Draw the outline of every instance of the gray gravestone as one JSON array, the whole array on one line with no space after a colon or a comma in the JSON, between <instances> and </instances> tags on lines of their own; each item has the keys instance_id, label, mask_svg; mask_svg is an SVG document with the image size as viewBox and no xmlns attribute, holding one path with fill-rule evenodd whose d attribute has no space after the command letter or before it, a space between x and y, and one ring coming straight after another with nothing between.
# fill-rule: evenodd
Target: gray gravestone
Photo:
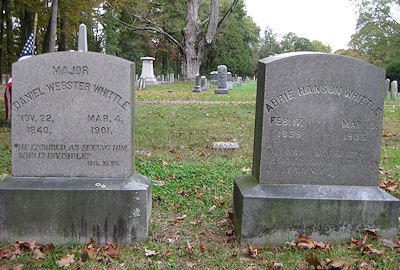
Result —
<instances>
[{"instance_id":1,"label":"gray gravestone","mask_svg":"<svg viewBox=\"0 0 400 270\"><path fill-rule=\"evenodd\" d=\"M78 41L78 51L88 52L87 38L87 34L86 25L84 24L80 24L79 28Z\"/></svg>"},{"instance_id":2,"label":"gray gravestone","mask_svg":"<svg viewBox=\"0 0 400 270\"><path fill-rule=\"evenodd\" d=\"M92 237L98 242L106 243L108 241L127 243L147 239L151 208L151 180L135 173L134 162L134 83L135 67L134 63L120 58L92 52L56 52L33 57L13 64L12 121L12 178L0 184L0 241L13 241L17 238L28 242L39 238L41 242L66 243L72 241L86 243Z\"/></svg>"},{"instance_id":3,"label":"gray gravestone","mask_svg":"<svg viewBox=\"0 0 400 270\"><path fill-rule=\"evenodd\" d=\"M398 82L396 81L392 81L391 84L391 99L394 100L398 100Z\"/></svg>"},{"instance_id":4,"label":"gray gravestone","mask_svg":"<svg viewBox=\"0 0 400 270\"><path fill-rule=\"evenodd\" d=\"M384 237L396 237L398 228L399 201L377 187L383 112L383 97L380 90L385 84L385 71L359 60L338 55L305 52L279 55L260 60L258 67L258 77L253 166L252 175L236 178L234 186L234 221L237 232L242 244L264 245L266 243L279 243L296 239L297 235L304 233L314 240L333 241L356 236L368 228L378 227Z\"/></svg>"},{"instance_id":5,"label":"gray gravestone","mask_svg":"<svg viewBox=\"0 0 400 270\"><path fill-rule=\"evenodd\" d=\"M250 82L250 78L247 76L245 80L246 83Z\"/></svg>"},{"instance_id":6,"label":"gray gravestone","mask_svg":"<svg viewBox=\"0 0 400 270\"><path fill-rule=\"evenodd\" d=\"M200 83L201 79L201 76L198 74L196 74L195 81L195 85L193 91L194 92L200 92L202 91Z\"/></svg>"},{"instance_id":7,"label":"gray gravestone","mask_svg":"<svg viewBox=\"0 0 400 270\"><path fill-rule=\"evenodd\" d=\"M386 79L385 82L384 97L387 98L388 94L389 92L390 94L390 83L391 85L390 79Z\"/></svg>"},{"instance_id":8,"label":"gray gravestone","mask_svg":"<svg viewBox=\"0 0 400 270\"><path fill-rule=\"evenodd\" d=\"M238 77L237 80L237 87L241 87L242 85L242 77Z\"/></svg>"},{"instance_id":9,"label":"gray gravestone","mask_svg":"<svg viewBox=\"0 0 400 270\"><path fill-rule=\"evenodd\" d=\"M227 88L230 90L234 89L233 88L233 81L232 74L231 72L227 72Z\"/></svg>"},{"instance_id":10,"label":"gray gravestone","mask_svg":"<svg viewBox=\"0 0 400 270\"><path fill-rule=\"evenodd\" d=\"M214 90L214 93L217 94L229 94L229 90L227 87L227 68L225 65L221 65L219 66L218 67L218 88Z\"/></svg>"},{"instance_id":11,"label":"gray gravestone","mask_svg":"<svg viewBox=\"0 0 400 270\"><path fill-rule=\"evenodd\" d=\"M210 82L213 88L214 85L218 85L218 73L217 71L213 71L211 72L210 73Z\"/></svg>"},{"instance_id":12,"label":"gray gravestone","mask_svg":"<svg viewBox=\"0 0 400 270\"><path fill-rule=\"evenodd\" d=\"M201 91L203 91L207 89L207 80L205 76L201 76Z\"/></svg>"},{"instance_id":13,"label":"gray gravestone","mask_svg":"<svg viewBox=\"0 0 400 270\"><path fill-rule=\"evenodd\" d=\"M170 81L171 83L174 82L174 75L172 72L170 75Z\"/></svg>"}]
</instances>

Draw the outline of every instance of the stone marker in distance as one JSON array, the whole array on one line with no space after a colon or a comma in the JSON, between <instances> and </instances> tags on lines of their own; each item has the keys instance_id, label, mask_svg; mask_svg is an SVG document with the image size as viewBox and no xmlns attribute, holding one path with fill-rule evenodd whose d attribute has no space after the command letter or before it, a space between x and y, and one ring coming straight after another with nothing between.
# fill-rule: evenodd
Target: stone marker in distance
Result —
<instances>
[{"instance_id":1,"label":"stone marker in distance","mask_svg":"<svg viewBox=\"0 0 400 270\"><path fill-rule=\"evenodd\" d=\"M379 178L378 171L380 159L380 144L382 131L383 101L382 89L385 85L385 72L377 67L357 59L336 55L317 53L289 53L260 60L258 67L256 118L254 142L253 170L251 175L235 179L234 188L234 224L241 243L260 246L267 243L278 244L297 239L297 235L305 234L317 241L334 241L362 235L365 229L378 228L383 237L396 237L398 228L399 201L377 187Z\"/></svg>"},{"instance_id":2,"label":"stone marker in distance","mask_svg":"<svg viewBox=\"0 0 400 270\"><path fill-rule=\"evenodd\" d=\"M217 89L214 90L214 93L217 94L229 94L229 90L227 87L227 68L225 65L221 65L219 66L218 67L218 75L217 80L218 78L218 84Z\"/></svg>"},{"instance_id":3,"label":"stone marker in distance","mask_svg":"<svg viewBox=\"0 0 400 270\"><path fill-rule=\"evenodd\" d=\"M134 162L134 80L135 68L134 63L120 58L92 52L57 52L33 57L13 64L12 159L12 178L0 184L0 241L13 241L17 239L28 241L37 240L58 244L73 241L85 243L92 237L98 242L104 243L108 241L128 244L135 241L146 240L151 211L151 180L135 173Z\"/></svg>"}]
</instances>

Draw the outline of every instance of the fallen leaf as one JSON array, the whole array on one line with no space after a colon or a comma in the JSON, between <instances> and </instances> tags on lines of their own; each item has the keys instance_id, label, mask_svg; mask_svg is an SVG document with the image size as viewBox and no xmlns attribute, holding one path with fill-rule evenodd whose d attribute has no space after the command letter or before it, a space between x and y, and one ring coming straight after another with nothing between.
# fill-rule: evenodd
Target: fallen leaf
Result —
<instances>
[{"instance_id":1,"label":"fallen leaf","mask_svg":"<svg viewBox=\"0 0 400 270\"><path fill-rule=\"evenodd\" d=\"M157 252L150 250L145 249L145 255L146 257L150 257L159 254Z\"/></svg>"},{"instance_id":2,"label":"fallen leaf","mask_svg":"<svg viewBox=\"0 0 400 270\"><path fill-rule=\"evenodd\" d=\"M322 267L322 265L320 261L314 254L309 255L311 256L306 257L306 262L313 266L315 268L313 269L317 269L319 265L320 266Z\"/></svg>"},{"instance_id":3,"label":"fallen leaf","mask_svg":"<svg viewBox=\"0 0 400 270\"><path fill-rule=\"evenodd\" d=\"M196 266L196 264L191 262L187 262L186 265L190 268L194 268L192 267Z\"/></svg>"},{"instance_id":4,"label":"fallen leaf","mask_svg":"<svg viewBox=\"0 0 400 270\"><path fill-rule=\"evenodd\" d=\"M111 257L111 258L115 258L119 257L120 250L120 246L119 245L115 246L109 243L107 249L107 255Z\"/></svg>"},{"instance_id":5,"label":"fallen leaf","mask_svg":"<svg viewBox=\"0 0 400 270\"><path fill-rule=\"evenodd\" d=\"M382 244L383 242L383 246L391 248L400 248L400 244L397 242L392 241L394 240L388 239L383 239Z\"/></svg>"},{"instance_id":6,"label":"fallen leaf","mask_svg":"<svg viewBox=\"0 0 400 270\"><path fill-rule=\"evenodd\" d=\"M347 269L351 269L351 263L346 261L340 260L334 260L329 264L330 270L331 268L334 269L339 269L343 270Z\"/></svg>"},{"instance_id":7,"label":"fallen leaf","mask_svg":"<svg viewBox=\"0 0 400 270\"><path fill-rule=\"evenodd\" d=\"M307 265L303 264L299 264L297 268L297 270L308 270L309 268Z\"/></svg>"},{"instance_id":8,"label":"fallen leaf","mask_svg":"<svg viewBox=\"0 0 400 270\"><path fill-rule=\"evenodd\" d=\"M58 261L56 261L56 264L60 267L67 267L74 263L74 259L75 255L67 254L69 255L67 255Z\"/></svg>"},{"instance_id":9,"label":"fallen leaf","mask_svg":"<svg viewBox=\"0 0 400 270\"><path fill-rule=\"evenodd\" d=\"M168 221L175 222L175 223L179 222L183 220L188 216L186 215L182 215L184 216L179 216L175 218L171 219L168 219Z\"/></svg>"},{"instance_id":10,"label":"fallen leaf","mask_svg":"<svg viewBox=\"0 0 400 270\"><path fill-rule=\"evenodd\" d=\"M177 156L176 159L177 163L178 162L182 161L182 157L181 156Z\"/></svg>"},{"instance_id":11,"label":"fallen leaf","mask_svg":"<svg viewBox=\"0 0 400 270\"><path fill-rule=\"evenodd\" d=\"M366 234L363 238L357 239L352 238L351 240L350 247L351 248L353 249L358 248L365 244L367 237L367 236Z\"/></svg>"},{"instance_id":12,"label":"fallen leaf","mask_svg":"<svg viewBox=\"0 0 400 270\"><path fill-rule=\"evenodd\" d=\"M92 246L94 245L87 245L89 246L85 247L85 251L88 256L90 259L94 259L97 255L98 249L94 247Z\"/></svg>"},{"instance_id":13,"label":"fallen leaf","mask_svg":"<svg viewBox=\"0 0 400 270\"><path fill-rule=\"evenodd\" d=\"M162 161L162 165L167 166L169 163L165 161Z\"/></svg>"},{"instance_id":14,"label":"fallen leaf","mask_svg":"<svg viewBox=\"0 0 400 270\"><path fill-rule=\"evenodd\" d=\"M190 246L192 245L188 242L190 241L187 241L187 249L189 253L193 253L193 246Z\"/></svg>"},{"instance_id":15,"label":"fallen leaf","mask_svg":"<svg viewBox=\"0 0 400 270\"><path fill-rule=\"evenodd\" d=\"M367 229L365 232L368 238L371 239L378 239L381 237L377 234L377 230L378 231L380 230L376 228L377 229Z\"/></svg>"},{"instance_id":16,"label":"fallen leaf","mask_svg":"<svg viewBox=\"0 0 400 270\"><path fill-rule=\"evenodd\" d=\"M241 169L241 172L248 172L252 170L251 168L247 168L245 167Z\"/></svg>"},{"instance_id":17,"label":"fallen leaf","mask_svg":"<svg viewBox=\"0 0 400 270\"><path fill-rule=\"evenodd\" d=\"M237 253L233 252L234 253L230 254L231 259L232 258L236 258L237 257Z\"/></svg>"},{"instance_id":18,"label":"fallen leaf","mask_svg":"<svg viewBox=\"0 0 400 270\"><path fill-rule=\"evenodd\" d=\"M242 251L244 255L254 258L257 256L258 250L257 248L253 248L252 246L247 245L247 248L243 249Z\"/></svg>"},{"instance_id":19,"label":"fallen leaf","mask_svg":"<svg viewBox=\"0 0 400 270\"><path fill-rule=\"evenodd\" d=\"M169 180L172 180L176 178L176 176L174 173L173 175L169 174L168 177Z\"/></svg>"},{"instance_id":20,"label":"fallen leaf","mask_svg":"<svg viewBox=\"0 0 400 270\"><path fill-rule=\"evenodd\" d=\"M34 248L33 253L36 259L44 259L45 257L45 255L41 252L39 248Z\"/></svg>"},{"instance_id":21,"label":"fallen leaf","mask_svg":"<svg viewBox=\"0 0 400 270\"><path fill-rule=\"evenodd\" d=\"M359 270L375 270L375 266L372 265L367 262L363 262L358 266L359 268Z\"/></svg>"},{"instance_id":22,"label":"fallen leaf","mask_svg":"<svg viewBox=\"0 0 400 270\"><path fill-rule=\"evenodd\" d=\"M208 213L209 213L215 210L216 209L216 205L213 205L213 206L209 208Z\"/></svg>"},{"instance_id":23,"label":"fallen leaf","mask_svg":"<svg viewBox=\"0 0 400 270\"><path fill-rule=\"evenodd\" d=\"M207 249L201 245L200 246L199 248L201 252L205 252Z\"/></svg>"},{"instance_id":24,"label":"fallen leaf","mask_svg":"<svg viewBox=\"0 0 400 270\"><path fill-rule=\"evenodd\" d=\"M366 253L369 254L383 255L383 252L372 248L372 244L370 244L365 246L361 249L361 253L364 254Z\"/></svg>"},{"instance_id":25,"label":"fallen leaf","mask_svg":"<svg viewBox=\"0 0 400 270\"><path fill-rule=\"evenodd\" d=\"M16 266L12 269L17 270L23 270L24 268L24 264L20 264Z\"/></svg>"},{"instance_id":26,"label":"fallen leaf","mask_svg":"<svg viewBox=\"0 0 400 270\"><path fill-rule=\"evenodd\" d=\"M232 229L228 230L224 233L228 236L233 236L235 233L236 232Z\"/></svg>"},{"instance_id":27,"label":"fallen leaf","mask_svg":"<svg viewBox=\"0 0 400 270\"><path fill-rule=\"evenodd\" d=\"M297 246L301 248L307 248L311 249L315 247L315 246L313 242L310 237L307 236L303 234L299 235L298 236L298 241Z\"/></svg>"}]
</instances>

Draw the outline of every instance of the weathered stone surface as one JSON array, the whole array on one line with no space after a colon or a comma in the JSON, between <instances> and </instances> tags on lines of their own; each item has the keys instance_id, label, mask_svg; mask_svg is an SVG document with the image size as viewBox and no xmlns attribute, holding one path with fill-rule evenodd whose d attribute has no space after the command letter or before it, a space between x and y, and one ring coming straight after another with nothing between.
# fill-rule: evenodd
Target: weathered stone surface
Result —
<instances>
[{"instance_id":1,"label":"weathered stone surface","mask_svg":"<svg viewBox=\"0 0 400 270\"><path fill-rule=\"evenodd\" d=\"M241 87L242 85L242 77L238 77L237 80L237 87Z\"/></svg>"},{"instance_id":2,"label":"weathered stone surface","mask_svg":"<svg viewBox=\"0 0 400 270\"><path fill-rule=\"evenodd\" d=\"M398 229L398 217L400 209L400 201L381 190L377 186L383 111L383 95L381 89L385 87L385 74L383 70L360 60L338 55L304 52L279 55L260 60L258 68L256 116L253 165L252 175L236 178L234 186L234 225L242 245L282 244L286 241L295 240L298 234L306 234L314 240L335 241L357 236L368 228L379 228L382 235L388 238L396 237Z\"/></svg>"},{"instance_id":3,"label":"weathered stone surface","mask_svg":"<svg viewBox=\"0 0 400 270\"><path fill-rule=\"evenodd\" d=\"M212 144L212 148L215 149L234 149L239 148L239 144L236 142L213 142Z\"/></svg>"},{"instance_id":4,"label":"weathered stone surface","mask_svg":"<svg viewBox=\"0 0 400 270\"><path fill-rule=\"evenodd\" d=\"M205 91L207 88L207 80L205 76L201 76L201 91Z\"/></svg>"},{"instance_id":5,"label":"weathered stone surface","mask_svg":"<svg viewBox=\"0 0 400 270\"><path fill-rule=\"evenodd\" d=\"M376 186L378 179L378 167L380 160L380 146L383 110L383 98L382 91L385 81L385 72L375 66L359 60L338 55L318 53L289 53L264 59L259 62L258 70L259 74L258 85L253 170L256 177L261 184L303 184L326 185L355 185Z\"/></svg>"},{"instance_id":6,"label":"weathered stone surface","mask_svg":"<svg viewBox=\"0 0 400 270\"><path fill-rule=\"evenodd\" d=\"M154 74L153 61L154 63L155 58L151 57L141 57L142 62L143 60L142 67L142 72L140 77L143 78L145 78L145 84L148 85L154 85L158 84Z\"/></svg>"},{"instance_id":7,"label":"weathered stone surface","mask_svg":"<svg viewBox=\"0 0 400 270\"><path fill-rule=\"evenodd\" d=\"M196 74L195 79L195 85L193 91L194 92L200 92L202 91L200 83L201 78L200 74Z\"/></svg>"},{"instance_id":8,"label":"weathered stone surface","mask_svg":"<svg viewBox=\"0 0 400 270\"><path fill-rule=\"evenodd\" d=\"M218 71L212 71L210 74L210 81L212 85L217 85L218 83Z\"/></svg>"},{"instance_id":9,"label":"weathered stone surface","mask_svg":"<svg viewBox=\"0 0 400 270\"><path fill-rule=\"evenodd\" d=\"M231 72L227 72L227 87L229 90L233 89L233 79L232 74Z\"/></svg>"},{"instance_id":10,"label":"weathered stone surface","mask_svg":"<svg viewBox=\"0 0 400 270\"><path fill-rule=\"evenodd\" d=\"M303 234L310 236L313 241L339 241L363 235L366 229L379 228L379 234L386 238L396 238L398 229L399 201L395 198L377 187L368 186L286 185L265 185L259 184L254 176L244 176L234 180L234 200L233 204L235 229L242 245L248 245L261 246L267 244L281 244L287 241L297 240L298 235Z\"/></svg>"},{"instance_id":11,"label":"weathered stone surface","mask_svg":"<svg viewBox=\"0 0 400 270\"><path fill-rule=\"evenodd\" d=\"M398 82L396 81L392 81L391 84L391 99L394 100L398 100Z\"/></svg>"},{"instance_id":12,"label":"weathered stone surface","mask_svg":"<svg viewBox=\"0 0 400 270\"><path fill-rule=\"evenodd\" d=\"M218 67L218 88L214 90L214 93L217 94L229 94L229 90L227 87L227 68L225 65L221 65L219 66Z\"/></svg>"},{"instance_id":13,"label":"weathered stone surface","mask_svg":"<svg viewBox=\"0 0 400 270\"><path fill-rule=\"evenodd\" d=\"M78 42L78 51L82 51L86 52L88 51L87 38L87 34L86 25L82 23L79 27Z\"/></svg>"},{"instance_id":14,"label":"weathered stone surface","mask_svg":"<svg viewBox=\"0 0 400 270\"><path fill-rule=\"evenodd\" d=\"M89 243L91 236L97 243L105 243L109 242L123 244L130 244L137 241L146 241L151 214L151 179L140 175L136 174L129 178L83 178L15 177L0 184L0 242L12 242L16 240L29 241L37 240L44 243L64 244L70 242Z\"/></svg>"},{"instance_id":15,"label":"weathered stone surface","mask_svg":"<svg viewBox=\"0 0 400 270\"><path fill-rule=\"evenodd\" d=\"M390 83L391 85L390 79L386 79L385 82L384 97L386 98L388 94L389 92L390 94Z\"/></svg>"},{"instance_id":16,"label":"weathered stone surface","mask_svg":"<svg viewBox=\"0 0 400 270\"><path fill-rule=\"evenodd\" d=\"M13 84L12 99L13 103L12 124L12 176L18 176L109 177L130 177L134 171L133 153L134 107L134 63L123 59L93 52L59 52L50 54L42 54L13 64Z\"/></svg>"}]
</instances>

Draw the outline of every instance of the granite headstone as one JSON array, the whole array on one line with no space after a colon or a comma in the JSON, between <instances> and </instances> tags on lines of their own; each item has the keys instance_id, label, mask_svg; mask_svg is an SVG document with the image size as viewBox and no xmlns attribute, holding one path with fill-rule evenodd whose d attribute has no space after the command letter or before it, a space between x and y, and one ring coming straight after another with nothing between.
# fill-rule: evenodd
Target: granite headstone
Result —
<instances>
[{"instance_id":1,"label":"granite headstone","mask_svg":"<svg viewBox=\"0 0 400 270\"><path fill-rule=\"evenodd\" d=\"M237 232L242 244L262 245L266 243L280 243L296 239L297 235L304 233L314 240L333 241L356 236L368 228L378 227L384 237L395 237L397 233L399 201L377 187L380 156L380 143L382 131L383 101L382 89L385 84L385 72L377 67L359 60L339 55L301 52L284 54L263 59L258 63L258 73L257 96L253 165L252 175L235 179L234 190L234 221Z\"/></svg>"},{"instance_id":2,"label":"granite headstone","mask_svg":"<svg viewBox=\"0 0 400 270\"><path fill-rule=\"evenodd\" d=\"M233 79L232 74L231 72L227 72L227 88L230 90L234 89L233 88Z\"/></svg>"},{"instance_id":3,"label":"granite headstone","mask_svg":"<svg viewBox=\"0 0 400 270\"><path fill-rule=\"evenodd\" d=\"M396 81L392 81L391 84L391 99L394 100L398 100L398 82Z\"/></svg>"},{"instance_id":4,"label":"granite headstone","mask_svg":"<svg viewBox=\"0 0 400 270\"><path fill-rule=\"evenodd\" d=\"M0 184L0 241L12 241L16 239L30 241L38 239L42 242L65 243L72 241L87 242L92 237L98 242L106 243L108 241L128 243L147 239L151 208L151 180L135 173L134 162L134 85L135 63L120 58L92 52L58 52L36 56L13 64L12 121L12 177L7 181Z\"/></svg>"},{"instance_id":5,"label":"granite headstone","mask_svg":"<svg viewBox=\"0 0 400 270\"><path fill-rule=\"evenodd\" d=\"M219 65L218 68L218 87L214 91L215 94L229 94L229 90L227 87L227 67L224 65Z\"/></svg>"},{"instance_id":6,"label":"granite headstone","mask_svg":"<svg viewBox=\"0 0 400 270\"><path fill-rule=\"evenodd\" d=\"M193 92L201 92L202 90L200 83L201 83L201 78L200 74L196 74L195 79L195 83L194 87Z\"/></svg>"}]
</instances>

